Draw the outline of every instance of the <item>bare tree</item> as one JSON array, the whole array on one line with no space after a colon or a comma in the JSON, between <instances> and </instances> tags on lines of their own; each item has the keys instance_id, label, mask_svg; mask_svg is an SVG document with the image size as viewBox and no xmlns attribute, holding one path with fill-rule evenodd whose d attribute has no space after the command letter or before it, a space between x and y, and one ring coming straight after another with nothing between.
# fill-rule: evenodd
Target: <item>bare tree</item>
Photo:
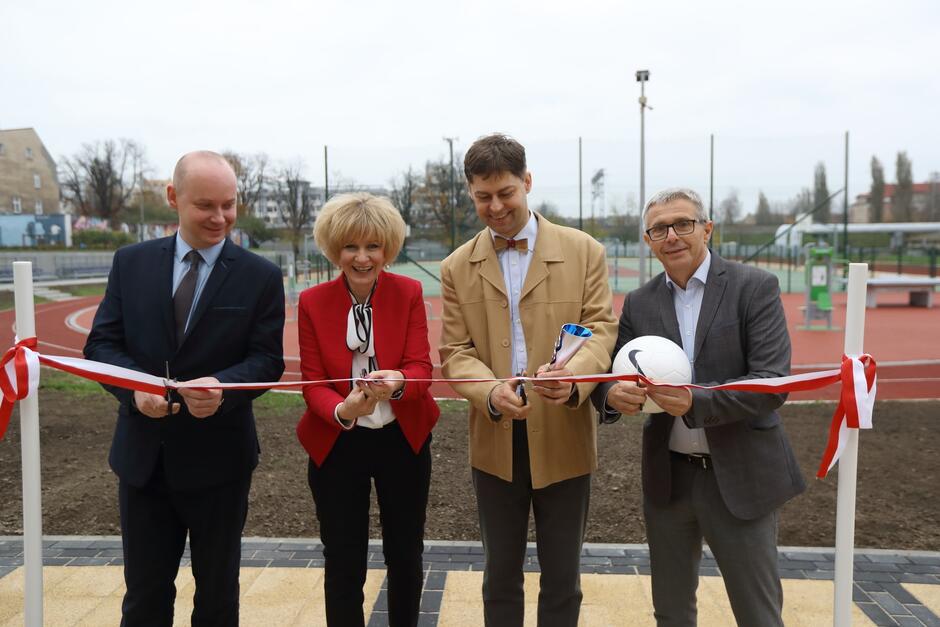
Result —
<instances>
[{"instance_id":1,"label":"bare tree","mask_svg":"<svg viewBox=\"0 0 940 627\"><path fill-rule=\"evenodd\" d=\"M740 215L741 207L737 189L732 188L724 199L719 203L719 220L724 225L731 225L735 223Z\"/></svg>"},{"instance_id":2,"label":"bare tree","mask_svg":"<svg viewBox=\"0 0 940 627\"><path fill-rule=\"evenodd\" d=\"M108 220L112 229L120 227L120 214L147 168L144 149L133 140L121 139L116 142L112 140L83 145L82 150L70 158L65 156L62 160L62 188L81 215L94 215Z\"/></svg>"},{"instance_id":3,"label":"bare tree","mask_svg":"<svg viewBox=\"0 0 940 627\"><path fill-rule=\"evenodd\" d=\"M238 153L227 149L222 154L229 162L235 172L237 181L237 201L239 218L250 214L262 195L269 162L268 156L262 152L251 155Z\"/></svg>"},{"instance_id":4,"label":"bare tree","mask_svg":"<svg viewBox=\"0 0 940 627\"><path fill-rule=\"evenodd\" d=\"M795 219L809 212L814 208L813 197L811 190L807 188L803 188L794 198L789 201L790 207L790 215Z\"/></svg>"},{"instance_id":5,"label":"bare tree","mask_svg":"<svg viewBox=\"0 0 940 627\"><path fill-rule=\"evenodd\" d=\"M768 200L762 190L759 193L758 202L755 213L755 222L759 225L769 225L775 223Z\"/></svg>"},{"instance_id":6,"label":"bare tree","mask_svg":"<svg viewBox=\"0 0 940 627\"><path fill-rule=\"evenodd\" d=\"M424 180L414 195L421 210L427 215L426 228L434 233L435 237L443 242L449 242L453 222L450 198L451 193L450 182L450 164L449 160L430 161L426 163ZM456 174L455 188L456 194L456 202L453 212L456 218L457 241L458 245L477 229L476 212L468 192L459 157L455 162Z\"/></svg>"},{"instance_id":7,"label":"bare tree","mask_svg":"<svg viewBox=\"0 0 940 627\"><path fill-rule=\"evenodd\" d=\"M412 229L416 229L415 219L417 219L416 194L421 184L420 176L409 166L408 170L404 172L398 178L391 180L391 200L399 210L406 224L410 226Z\"/></svg>"},{"instance_id":8,"label":"bare tree","mask_svg":"<svg viewBox=\"0 0 940 627\"><path fill-rule=\"evenodd\" d=\"M287 165L281 169L277 181L280 214L287 228L295 258L299 258L304 229L309 226L313 210L313 196L310 189L310 182L302 178L302 164Z\"/></svg>"}]
</instances>

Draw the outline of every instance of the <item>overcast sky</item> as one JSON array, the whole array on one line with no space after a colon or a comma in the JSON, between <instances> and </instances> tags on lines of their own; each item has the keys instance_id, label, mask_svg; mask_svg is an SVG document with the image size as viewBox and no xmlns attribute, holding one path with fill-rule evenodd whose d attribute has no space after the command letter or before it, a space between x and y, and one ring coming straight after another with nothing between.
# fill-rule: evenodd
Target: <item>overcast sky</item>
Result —
<instances>
[{"instance_id":1,"label":"overcast sky","mask_svg":"<svg viewBox=\"0 0 940 627\"><path fill-rule=\"evenodd\" d=\"M264 151L275 161L302 161L313 184L323 185L323 145L330 146L330 173L365 184L385 184L399 171L448 154L444 136L455 136L460 153L477 137L491 131L507 132L525 143L534 180L533 201L549 199L569 214L578 213L578 136L583 137L584 209L590 210L590 177L599 167L606 170L606 202L620 204L638 197L640 129L636 69L650 69L646 123L647 195L666 185L690 185L708 197L708 135L716 134L715 203L732 187L739 189L747 212L753 210L758 189L781 202L811 183L815 163L826 163L831 191L843 186L843 132L850 131L850 197L868 190L870 158L876 154L893 182L896 151L907 150L917 182L940 170L940 1L921 1L659 2L567 0L452 2L442 0L389 2L315 1L142 2L7 0L0 5L0 128L35 127L55 158L77 152L83 143L124 136L144 144L155 176L168 177L179 154L198 148Z\"/></svg>"}]
</instances>

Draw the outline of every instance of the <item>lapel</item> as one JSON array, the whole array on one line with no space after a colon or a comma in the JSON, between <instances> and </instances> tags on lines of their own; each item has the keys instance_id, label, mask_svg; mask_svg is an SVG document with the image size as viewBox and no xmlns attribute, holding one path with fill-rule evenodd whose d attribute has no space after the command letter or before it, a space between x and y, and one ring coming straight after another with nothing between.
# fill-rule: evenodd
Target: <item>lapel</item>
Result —
<instances>
[{"instance_id":1,"label":"lapel","mask_svg":"<svg viewBox=\"0 0 940 627\"><path fill-rule=\"evenodd\" d=\"M324 320L326 329L333 329L336 340L336 347L335 352L331 350L324 351L324 361L326 373L329 377L342 379L352 376L352 352L348 348L346 342L348 318L352 300L343 274L340 270L339 276L328 284L328 290L324 295L323 302L317 303L319 315ZM347 381L338 384L346 396L351 390L351 383ZM380 280L372 301L375 305L375 298L379 295ZM332 372L329 366L330 362L337 369ZM374 334L376 341L380 335Z\"/></svg>"},{"instance_id":2,"label":"lapel","mask_svg":"<svg viewBox=\"0 0 940 627\"><path fill-rule=\"evenodd\" d=\"M179 344L182 346L209 307L215 296L231 271L237 264L239 251L236 245L226 238L223 248L196 303L196 307L192 314L184 340Z\"/></svg>"},{"instance_id":3,"label":"lapel","mask_svg":"<svg viewBox=\"0 0 940 627\"><path fill-rule=\"evenodd\" d=\"M681 335L675 311L675 304L673 295L666 282L665 278L665 274L660 274L652 280L657 281L656 294L656 304L660 312L662 324L667 338L682 347Z\"/></svg>"},{"instance_id":4,"label":"lapel","mask_svg":"<svg viewBox=\"0 0 940 627\"><path fill-rule=\"evenodd\" d=\"M164 238L160 247L161 252L157 264L157 288L154 293L159 296L157 300L165 337L169 338L169 345L175 348L176 344L175 331L175 316L173 306L173 280L175 245L175 235Z\"/></svg>"},{"instance_id":5,"label":"lapel","mask_svg":"<svg viewBox=\"0 0 940 627\"><path fill-rule=\"evenodd\" d=\"M697 358L703 343L715 318L727 284L727 279L725 275L726 267L725 261L712 252L711 262L705 287L699 316L696 326L696 332L695 348L693 354L693 359Z\"/></svg>"},{"instance_id":6,"label":"lapel","mask_svg":"<svg viewBox=\"0 0 940 627\"><path fill-rule=\"evenodd\" d=\"M507 295L504 278L499 263L491 235L488 228L484 228L476 237L473 249L468 262L478 264L480 276L506 297Z\"/></svg>"},{"instance_id":7,"label":"lapel","mask_svg":"<svg viewBox=\"0 0 940 627\"><path fill-rule=\"evenodd\" d=\"M549 276L549 270L548 263L564 262L564 258L558 230L555 226L542 216L536 214L538 222L536 245L526 276L520 298L520 304L531 291Z\"/></svg>"}]
</instances>

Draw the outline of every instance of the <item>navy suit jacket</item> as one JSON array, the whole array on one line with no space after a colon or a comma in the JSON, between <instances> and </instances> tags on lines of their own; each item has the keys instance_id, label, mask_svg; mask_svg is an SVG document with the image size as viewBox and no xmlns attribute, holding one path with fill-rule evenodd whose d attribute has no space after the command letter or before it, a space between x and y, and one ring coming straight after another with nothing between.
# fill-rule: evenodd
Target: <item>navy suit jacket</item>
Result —
<instances>
[{"instance_id":1,"label":"navy suit jacket","mask_svg":"<svg viewBox=\"0 0 940 627\"><path fill-rule=\"evenodd\" d=\"M283 371L284 292L281 272L275 265L227 240L201 294L182 344L177 348L172 300L172 284L175 236L124 247L115 253L105 296L97 311L84 351L86 358L165 377L167 362L171 377L182 381L210 375L224 382L278 381ZM148 418L132 406L133 391L105 386L121 403L109 458L111 468L127 484L141 488L150 479L162 448L167 486L174 490L200 490L249 475L258 462L259 449L251 401L264 391L224 391L222 405L214 415L200 419L193 417L182 402L179 413L159 419Z\"/></svg>"},{"instance_id":2,"label":"navy suit jacket","mask_svg":"<svg viewBox=\"0 0 940 627\"><path fill-rule=\"evenodd\" d=\"M805 483L776 409L786 401L786 395L692 389L693 405L683 419L689 428L704 428L721 496L731 513L741 519L754 519L769 513L805 489ZM751 266L725 260L713 252L696 329L692 382L708 386L743 379L789 376L791 347L776 276ZM627 295L620 319L614 354L632 338L647 335L663 336L682 346L672 293L662 273ZM669 439L675 418L667 413L651 414L644 424L642 472L645 496L661 506L669 503L671 495L671 473ZM591 397L603 417L603 404L611 384L601 384Z\"/></svg>"}]
</instances>

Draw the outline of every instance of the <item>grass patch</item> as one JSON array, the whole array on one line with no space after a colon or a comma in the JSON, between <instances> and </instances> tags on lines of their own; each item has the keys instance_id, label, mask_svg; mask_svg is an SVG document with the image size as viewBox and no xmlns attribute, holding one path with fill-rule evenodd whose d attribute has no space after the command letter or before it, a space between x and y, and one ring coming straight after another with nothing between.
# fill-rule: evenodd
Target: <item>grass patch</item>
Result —
<instances>
[{"instance_id":1,"label":"grass patch","mask_svg":"<svg viewBox=\"0 0 940 627\"><path fill-rule=\"evenodd\" d=\"M253 407L256 414L260 411L266 411L275 412L296 410L302 413L305 408L305 403L302 395L300 394L268 391L264 394L253 401Z\"/></svg>"},{"instance_id":2,"label":"grass patch","mask_svg":"<svg viewBox=\"0 0 940 627\"><path fill-rule=\"evenodd\" d=\"M3 311L13 309L15 305L14 295L14 291L4 291L0 291L0 311ZM49 302L46 298L34 296L34 304L39 304Z\"/></svg>"},{"instance_id":3,"label":"grass patch","mask_svg":"<svg viewBox=\"0 0 940 627\"><path fill-rule=\"evenodd\" d=\"M80 284L60 286L54 288L76 297L99 296L105 293L106 283L96 283L94 284ZM0 311L10 310L15 306L14 293L12 290L2 290L0 293ZM34 304L40 304L50 302L48 299L34 295Z\"/></svg>"},{"instance_id":4,"label":"grass patch","mask_svg":"<svg viewBox=\"0 0 940 627\"><path fill-rule=\"evenodd\" d=\"M457 415L466 417L468 412L468 401L461 399L452 399L448 400L440 399L437 402L442 414Z\"/></svg>"},{"instance_id":5,"label":"grass patch","mask_svg":"<svg viewBox=\"0 0 940 627\"><path fill-rule=\"evenodd\" d=\"M67 285L56 288L77 297L96 296L102 295L105 293L106 283L92 283L90 284L81 284Z\"/></svg>"},{"instance_id":6,"label":"grass patch","mask_svg":"<svg viewBox=\"0 0 940 627\"><path fill-rule=\"evenodd\" d=\"M41 372L40 389L53 390L76 394L78 396L111 396L98 383L75 375L44 366Z\"/></svg>"}]
</instances>

